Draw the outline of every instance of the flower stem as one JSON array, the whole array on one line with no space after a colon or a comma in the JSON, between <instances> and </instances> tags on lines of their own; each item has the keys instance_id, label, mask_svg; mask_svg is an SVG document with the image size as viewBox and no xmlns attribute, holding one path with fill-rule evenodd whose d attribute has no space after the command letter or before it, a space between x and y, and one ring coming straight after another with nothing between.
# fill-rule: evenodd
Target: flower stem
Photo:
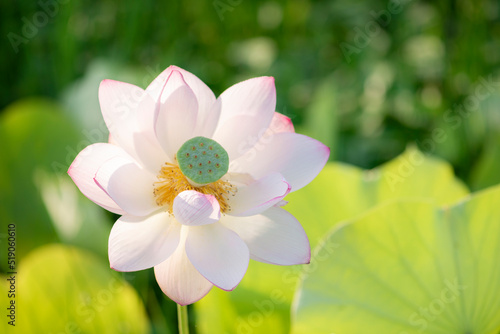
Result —
<instances>
[{"instance_id":1,"label":"flower stem","mask_svg":"<svg viewBox=\"0 0 500 334\"><path fill-rule=\"evenodd\" d=\"M180 334L189 334L188 319L187 305L183 306L177 304L178 323L179 333Z\"/></svg>"}]
</instances>

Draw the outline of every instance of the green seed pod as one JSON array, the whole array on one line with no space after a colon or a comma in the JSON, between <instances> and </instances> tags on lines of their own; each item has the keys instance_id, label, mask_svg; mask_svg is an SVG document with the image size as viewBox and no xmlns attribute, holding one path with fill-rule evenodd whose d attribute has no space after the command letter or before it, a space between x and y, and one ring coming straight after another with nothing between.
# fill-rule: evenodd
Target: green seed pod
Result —
<instances>
[{"instance_id":1,"label":"green seed pod","mask_svg":"<svg viewBox=\"0 0 500 334\"><path fill-rule=\"evenodd\" d=\"M229 166L229 158L225 149L218 143L211 139L199 136L186 141L180 148L177 153L177 159L179 167L184 175L198 186L212 183L218 180L227 173Z\"/></svg>"}]
</instances>

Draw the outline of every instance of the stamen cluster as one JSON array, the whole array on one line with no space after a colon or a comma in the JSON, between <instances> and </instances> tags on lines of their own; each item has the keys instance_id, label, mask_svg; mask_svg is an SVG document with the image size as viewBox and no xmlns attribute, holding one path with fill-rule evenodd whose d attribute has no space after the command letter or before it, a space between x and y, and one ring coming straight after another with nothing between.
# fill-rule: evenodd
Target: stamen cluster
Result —
<instances>
[{"instance_id":1,"label":"stamen cluster","mask_svg":"<svg viewBox=\"0 0 500 334\"><path fill-rule=\"evenodd\" d=\"M221 213L229 213L231 210L229 203L230 196L234 196L237 191L236 187L230 183L221 179L209 184L198 187L193 186L188 180L177 165L170 163L166 163L162 167L158 175L158 181L154 183L154 193L157 205L165 208L169 213L173 213L173 204L174 200L179 193L188 190L194 190L207 195L213 195L218 201L221 209Z\"/></svg>"}]
</instances>

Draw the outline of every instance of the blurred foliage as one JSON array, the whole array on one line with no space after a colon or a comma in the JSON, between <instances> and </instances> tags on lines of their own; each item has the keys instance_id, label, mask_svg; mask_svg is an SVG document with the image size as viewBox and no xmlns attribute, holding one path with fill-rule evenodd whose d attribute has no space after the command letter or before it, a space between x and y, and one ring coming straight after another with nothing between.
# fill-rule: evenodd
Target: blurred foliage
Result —
<instances>
[{"instance_id":1,"label":"blurred foliage","mask_svg":"<svg viewBox=\"0 0 500 334\"><path fill-rule=\"evenodd\" d=\"M199 76L217 95L234 83L255 76L268 75L276 77L277 111L290 116L298 132L317 138L332 148L331 159L342 163L330 163L311 185L287 197L289 210L303 223L313 246L342 221L354 219L384 202L404 198L433 200L436 206L451 205L468 193L465 184L475 191L500 182L500 5L496 0L404 1L313 1L299 0L254 1L228 0L179 2L137 1L93 1L43 0L0 3L0 28L2 35L0 102L0 217L2 224L16 222L18 233L17 261L36 278L22 276L25 291L38 284L53 284L44 269L32 270L37 256L45 268L52 268L44 256L57 249L66 260L74 256L78 263L100 262L90 270L103 274L88 289L99 289L112 277L120 277L100 266L107 261L107 238L115 216L104 212L81 195L65 173L68 166L79 151L90 143L107 141L108 133L100 113L97 95L99 82L107 77L145 87L165 68L173 63ZM265 332L286 333L290 330L290 310L299 276L312 271L312 266L278 267L252 261L247 274L236 290L230 293L215 289L195 307L190 319L192 330L201 333ZM149 326L138 324L136 332L176 333L175 304L162 294L151 270L132 273L122 274L119 280L138 310L145 310ZM74 294L59 305L71 319L71 308L80 303L82 270L58 265L62 285L72 281ZM105 312L125 311L126 307L113 302L104 306ZM38 290L38 298L49 300L54 296ZM7 273L1 247L0 271ZM424 157L417 148L439 158ZM87 330L107 332L97 325ZM114 326L111 332L127 332ZM0 230L0 242L4 242L4 232ZM138 302L130 286L138 292ZM50 242L59 246L43 247Z\"/></svg>"},{"instance_id":2,"label":"blurred foliage","mask_svg":"<svg viewBox=\"0 0 500 334\"><path fill-rule=\"evenodd\" d=\"M417 143L424 151L442 156L453 163L460 177L468 181L475 162L486 148L486 140L500 129L500 114L496 107L500 99L500 4L494 0L454 0L442 2L420 1L359 1L354 4L346 0L328 1L249 1L233 0L177 2L129 1L72 2L65 0L46 0L38 2L21 1L2 4L0 26L4 36L0 65L3 77L0 93L0 108L24 96L39 94L58 99L69 85L93 69L96 80L87 88L95 103L98 82L114 71L113 79L123 78L120 72L135 72L134 83L144 87L169 64L176 64L198 75L218 94L232 84L246 78L261 75L273 75L276 79L278 102L277 110L292 117L295 124L306 133L315 134L332 147L332 158L369 169L401 153L409 142ZM102 58L116 70L108 71L94 64Z\"/></svg>"},{"instance_id":3,"label":"blurred foliage","mask_svg":"<svg viewBox=\"0 0 500 334\"><path fill-rule=\"evenodd\" d=\"M498 253L500 242L500 186L479 193L453 206L439 209L434 203L427 201L400 200L380 207L332 231L315 251L311 265L315 269L306 273L297 292L291 334L328 333L356 334L361 333L404 333L411 334L468 333L497 334L500 330L500 271Z\"/></svg>"},{"instance_id":4,"label":"blurred foliage","mask_svg":"<svg viewBox=\"0 0 500 334\"><path fill-rule=\"evenodd\" d=\"M16 322L16 330L27 334L34 333L147 333L149 329L149 324L144 307L136 291L116 273L108 269L107 263L89 253L70 247L59 245L46 245L30 253L19 267L19 273L17 287L19 292L16 300L18 308L18 318Z\"/></svg>"},{"instance_id":5,"label":"blurred foliage","mask_svg":"<svg viewBox=\"0 0 500 334\"><path fill-rule=\"evenodd\" d=\"M90 249L104 256L107 254L107 239L110 229L109 224L104 224L104 212L86 199L78 190L67 176L66 171L79 150L87 146L81 140L72 122L60 112L60 106L43 99L28 99L13 104L0 116L0 137L2 142L10 144L1 146L2 165L4 170L0 170L0 181L4 187L0 195L0 217L3 222L16 222L16 228L22 234L22 246L17 251L17 259L21 260L28 252L39 246L60 240ZM0 262L0 268L6 269L6 262ZM85 242L92 237L93 243Z\"/></svg>"},{"instance_id":6,"label":"blurred foliage","mask_svg":"<svg viewBox=\"0 0 500 334\"><path fill-rule=\"evenodd\" d=\"M500 132L486 142L485 147L471 173L470 181L471 183L471 188L475 190L485 188L492 184L500 183L500 134Z\"/></svg>"}]
</instances>

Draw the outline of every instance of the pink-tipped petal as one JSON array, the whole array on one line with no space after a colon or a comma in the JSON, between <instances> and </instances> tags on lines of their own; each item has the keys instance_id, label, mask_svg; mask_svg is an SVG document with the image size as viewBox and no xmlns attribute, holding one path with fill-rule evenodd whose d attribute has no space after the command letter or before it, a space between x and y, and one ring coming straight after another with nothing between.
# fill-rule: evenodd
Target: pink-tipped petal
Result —
<instances>
[{"instance_id":1,"label":"pink-tipped petal","mask_svg":"<svg viewBox=\"0 0 500 334\"><path fill-rule=\"evenodd\" d=\"M225 226L236 232L249 248L252 259L262 262L280 265L292 265L309 263L311 254L309 242L306 234L301 225L295 217L283 209L273 207L258 215L247 217L241 217L225 216L221 219L221 223Z\"/></svg>"},{"instance_id":2,"label":"pink-tipped petal","mask_svg":"<svg viewBox=\"0 0 500 334\"><path fill-rule=\"evenodd\" d=\"M201 80L196 76L191 73L176 66L170 66L165 70L150 84L146 90L149 94L150 93L157 101L162 93L162 89L166 81L174 71L181 73L186 83L191 89L196 97L198 104L198 114L196 127L194 131L194 136L203 136L208 138L212 137L214 131L217 125L220 113L220 105L214 105L216 101L215 96L209 87Z\"/></svg>"},{"instance_id":3,"label":"pink-tipped petal","mask_svg":"<svg viewBox=\"0 0 500 334\"><path fill-rule=\"evenodd\" d=\"M214 134L213 139L219 142L227 151L231 160L236 159L250 149L266 131L270 124L274 114L276 103L276 94L274 82L274 78L270 77L261 77L244 81L234 85L223 92L219 98L221 105L220 117L218 126Z\"/></svg>"},{"instance_id":4,"label":"pink-tipped petal","mask_svg":"<svg viewBox=\"0 0 500 334\"><path fill-rule=\"evenodd\" d=\"M156 119L155 128L156 135L160 144L172 160L182 144L193 137L198 111L198 103L194 94L190 88L185 82L179 71L173 71L167 81L162 96L162 101L165 95L165 100L160 105Z\"/></svg>"},{"instance_id":5,"label":"pink-tipped petal","mask_svg":"<svg viewBox=\"0 0 500 334\"><path fill-rule=\"evenodd\" d=\"M125 211L131 215L143 217L159 209L156 203L153 192L154 188L155 176L147 171L141 168L132 160L121 157L116 157L105 162L98 170L94 178L96 183L100 187Z\"/></svg>"},{"instance_id":6,"label":"pink-tipped petal","mask_svg":"<svg viewBox=\"0 0 500 334\"><path fill-rule=\"evenodd\" d=\"M164 89L165 84L168 79L170 76L173 70L177 70L175 66L170 66L162 72L150 83L146 89L146 90L155 101L159 101L161 95Z\"/></svg>"},{"instance_id":7,"label":"pink-tipped petal","mask_svg":"<svg viewBox=\"0 0 500 334\"><path fill-rule=\"evenodd\" d=\"M173 209L174 215L178 222L184 225L190 226L194 226L210 224L217 222L220 218L220 206L218 201L213 195L206 195L193 190L182 191L174 200Z\"/></svg>"},{"instance_id":8,"label":"pink-tipped petal","mask_svg":"<svg viewBox=\"0 0 500 334\"><path fill-rule=\"evenodd\" d=\"M176 222L175 219L165 212L161 212L145 218L132 216L123 216L114 224L109 237L109 259L111 268L120 271L136 271L150 268L166 260L175 250L179 242L181 225Z\"/></svg>"},{"instance_id":9,"label":"pink-tipped petal","mask_svg":"<svg viewBox=\"0 0 500 334\"><path fill-rule=\"evenodd\" d=\"M111 144L101 143L97 143L88 146L80 152L71 165L68 170L69 175L82 193L92 201L107 210L120 215L126 213L109 197L107 193L100 188L94 181L94 177L97 171L106 161L115 157L120 157L131 158L122 148Z\"/></svg>"},{"instance_id":10,"label":"pink-tipped petal","mask_svg":"<svg viewBox=\"0 0 500 334\"><path fill-rule=\"evenodd\" d=\"M163 292L172 300L181 305L186 305L191 304L201 299L209 292L213 285L205 278L200 274L189 260L185 251L185 239L181 241L172 255L167 259L154 267L155 276L158 283Z\"/></svg>"},{"instance_id":11,"label":"pink-tipped petal","mask_svg":"<svg viewBox=\"0 0 500 334\"><path fill-rule=\"evenodd\" d=\"M278 133L268 139L266 143L253 148L240 158L232 162L230 172L235 171L242 173L248 173L255 178L260 178L273 172L280 172L291 186L291 191L296 191L311 182L319 173L327 162L330 153L330 149L320 142L309 137L294 133Z\"/></svg>"},{"instance_id":12,"label":"pink-tipped petal","mask_svg":"<svg viewBox=\"0 0 500 334\"><path fill-rule=\"evenodd\" d=\"M209 109L216 100L215 96L209 87L195 75L187 71L176 66L170 66L159 75L155 79L147 88L146 91L152 96L154 100L158 100L162 92L165 82L175 70L180 73L184 79L184 80L194 93L200 107L199 112L201 117L205 117L209 115Z\"/></svg>"},{"instance_id":13,"label":"pink-tipped petal","mask_svg":"<svg viewBox=\"0 0 500 334\"><path fill-rule=\"evenodd\" d=\"M231 209L231 211L227 214L238 216L251 216L261 212L280 202L290 191L290 186L281 174L277 173L273 173L253 182L247 186L238 187L238 189L234 196L230 196L228 203Z\"/></svg>"},{"instance_id":14,"label":"pink-tipped petal","mask_svg":"<svg viewBox=\"0 0 500 334\"><path fill-rule=\"evenodd\" d=\"M281 201L275 204L274 207L282 207L288 204L288 201L282 200Z\"/></svg>"},{"instance_id":15,"label":"pink-tipped petal","mask_svg":"<svg viewBox=\"0 0 500 334\"><path fill-rule=\"evenodd\" d=\"M276 112L275 112L270 125L266 134L270 135L273 134L285 132L295 132L293 124L290 118L280 113Z\"/></svg>"},{"instance_id":16,"label":"pink-tipped petal","mask_svg":"<svg viewBox=\"0 0 500 334\"><path fill-rule=\"evenodd\" d=\"M243 277L247 269L249 261L249 251L247 246L236 233L219 224L211 224L194 227L189 227L189 232L186 241L186 253L189 259L196 269L208 280L213 284L224 290L232 290L236 287Z\"/></svg>"}]
</instances>

